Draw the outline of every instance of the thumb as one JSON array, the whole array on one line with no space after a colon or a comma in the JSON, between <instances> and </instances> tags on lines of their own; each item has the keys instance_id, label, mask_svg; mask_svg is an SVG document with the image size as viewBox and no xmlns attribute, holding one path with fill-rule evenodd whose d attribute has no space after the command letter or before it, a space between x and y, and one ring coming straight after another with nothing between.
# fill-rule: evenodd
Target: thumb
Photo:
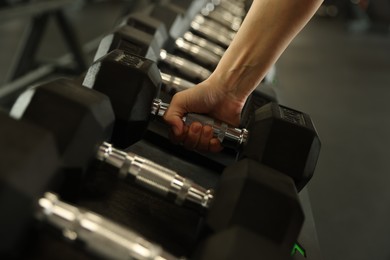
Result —
<instances>
[{"instance_id":1,"label":"thumb","mask_svg":"<svg viewBox=\"0 0 390 260\"><path fill-rule=\"evenodd\" d=\"M172 126L172 130L175 136L179 136L183 134L184 130L184 124L183 119L182 119L187 112L184 108L184 107L180 105L180 102L175 101L175 95L164 115L164 119L168 124Z\"/></svg>"}]
</instances>

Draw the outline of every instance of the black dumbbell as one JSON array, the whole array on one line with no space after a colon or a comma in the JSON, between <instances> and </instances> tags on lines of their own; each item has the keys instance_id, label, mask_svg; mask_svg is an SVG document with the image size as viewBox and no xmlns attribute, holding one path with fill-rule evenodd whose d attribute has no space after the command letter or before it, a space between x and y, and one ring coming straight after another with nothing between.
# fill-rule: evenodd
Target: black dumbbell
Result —
<instances>
[{"instance_id":1,"label":"black dumbbell","mask_svg":"<svg viewBox=\"0 0 390 260\"><path fill-rule=\"evenodd\" d=\"M58 230L66 240L81 245L88 251L98 257L106 259L145 259L141 257L149 256L153 259L178 259L163 251L161 247L146 240L136 233L101 216L89 211L78 208L62 201L54 194L47 191L57 187L56 183L61 181L57 173L60 163L54 138L49 132L28 122L13 119L4 113L0 113L0 145L2 149L0 159L0 205L2 209L0 216L0 230L3 235L0 239L0 255L2 259L19 259L32 257L25 254L24 245L33 243L36 236L36 224L43 223Z\"/></svg>"},{"instance_id":2,"label":"black dumbbell","mask_svg":"<svg viewBox=\"0 0 390 260\"><path fill-rule=\"evenodd\" d=\"M209 40L219 45L225 49L230 45L231 39L230 37L224 34L220 34L214 27L206 26L203 21L200 25L200 23L192 21L192 17L187 25L188 18L183 17L182 13L174 9L167 5L158 4L149 8L146 14L164 23L170 35L175 39L182 36L187 30L189 30L198 36Z\"/></svg>"},{"instance_id":3,"label":"black dumbbell","mask_svg":"<svg viewBox=\"0 0 390 260\"><path fill-rule=\"evenodd\" d=\"M256 235L253 231L240 227L236 227L232 227L212 235L202 242L200 246L196 250L191 259L196 260L234 260L238 259L255 260L261 259L284 260L290 259L290 257L286 250L281 250L278 244L263 237Z\"/></svg>"},{"instance_id":4,"label":"black dumbbell","mask_svg":"<svg viewBox=\"0 0 390 260\"><path fill-rule=\"evenodd\" d=\"M193 59L199 63L211 69L214 69L218 63L222 53L223 55L223 49L211 43L208 43L206 40L196 36L187 31L184 35L174 39L168 32L169 30L163 22L143 14L140 13L127 16L123 21L123 24L127 25L149 34L154 36L154 38L164 39L162 47L167 51L172 54L180 56L181 55L189 59ZM208 48L201 47L202 44ZM217 51L217 54L213 53Z\"/></svg>"},{"instance_id":5,"label":"black dumbbell","mask_svg":"<svg viewBox=\"0 0 390 260\"><path fill-rule=\"evenodd\" d=\"M141 186L163 196L179 205L185 205L199 207L207 207L212 196L212 190L205 189L173 171L135 154L129 153L116 149L106 142L111 136L114 117L109 99L104 95L96 91L81 87L69 80L61 79L31 89L23 93L18 99L11 110L11 115L16 118L20 118L36 124L50 131L57 142L62 162L62 174L66 181L63 185L61 195L71 197L75 196L79 184L83 183L83 178L88 177L85 172L94 160L102 161L117 168L118 177Z\"/></svg>"},{"instance_id":6,"label":"black dumbbell","mask_svg":"<svg viewBox=\"0 0 390 260\"><path fill-rule=\"evenodd\" d=\"M248 126L250 133L245 129L235 128L202 115L188 113L184 119L187 125L194 121L198 121L212 126L216 137L220 140L222 144L232 148L236 148L239 152L239 158L252 158L269 166L279 170L293 178L299 190L307 183L313 174L320 150L320 141L310 118L307 114L282 106L273 103L261 107L252 118ZM97 90L105 94L110 98L116 117L116 130L120 135L113 135L113 141L115 145L127 147L141 138L153 116L161 117L168 106L158 99L159 87L161 83L161 78L155 63L143 57L126 53L122 51L116 50L97 61L92 65L86 75L83 85Z\"/></svg>"},{"instance_id":7,"label":"black dumbbell","mask_svg":"<svg viewBox=\"0 0 390 260\"><path fill-rule=\"evenodd\" d=\"M300 231L301 226L303 222L303 214L294 184L291 178L281 173L250 159L244 159L225 168L215 191L215 198L212 202L207 217L206 221L211 230L217 233L232 227L239 227L250 231L258 237L267 241L271 244L276 245L283 255L288 257ZM242 236L243 239L247 236Z\"/></svg>"},{"instance_id":8,"label":"black dumbbell","mask_svg":"<svg viewBox=\"0 0 390 260\"><path fill-rule=\"evenodd\" d=\"M190 22L188 25L182 20L185 20L179 12L175 11L164 5L157 5L155 6L151 6L148 11L140 13L135 14L131 14L130 17L137 19L141 18L145 22L148 18L148 22L153 21L151 25L156 26L156 21L158 21L157 25L161 23L164 25L170 38L175 39L182 37L186 40L190 42L200 46L212 52L217 55L222 56L225 51L225 49L218 45L204 38L194 34L189 31ZM125 19L125 23L127 23L126 18Z\"/></svg>"},{"instance_id":9,"label":"black dumbbell","mask_svg":"<svg viewBox=\"0 0 390 260\"><path fill-rule=\"evenodd\" d=\"M114 49L122 49L132 53L147 57L150 59L167 65L180 75L190 80L197 82L205 80L211 75L211 71L204 67L180 56L174 55L163 49L158 44L158 37L154 37L147 33L130 26L121 26L112 33L104 37L101 41L95 56L94 60L96 60ZM159 35L164 35L163 32ZM160 30L161 33L164 30Z\"/></svg>"}]
</instances>

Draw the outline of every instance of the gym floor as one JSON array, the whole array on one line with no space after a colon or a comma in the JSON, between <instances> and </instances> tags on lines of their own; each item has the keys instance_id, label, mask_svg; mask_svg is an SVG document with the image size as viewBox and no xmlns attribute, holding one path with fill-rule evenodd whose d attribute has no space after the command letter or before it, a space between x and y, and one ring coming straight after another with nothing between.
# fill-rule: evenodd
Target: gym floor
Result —
<instances>
[{"instance_id":1,"label":"gym floor","mask_svg":"<svg viewBox=\"0 0 390 260\"><path fill-rule=\"evenodd\" d=\"M322 151L315 175L309 186L309 191L323 259L328 260L358 260L363 259L390 260L390 226L388 222L390 218L390 168L388 148L390 144L390 122L388 114L390 107L390 35L376 34L347 34L344 21L325 19L316 17L306 27L288 48L277 63L277 76L275 87L281 103L291 107L308 113L312 116L322 140ZM123 3L116 2L103 2L79 4L68 9L68 13L75 26L80 40L84 43L105 33L114 25L123 9ZM4 83L10 65L29 19L3 21L0 25L0 86ZM65 50L62 39L52 22L42 43L38 56L47 59L62 55Z\"/></svg>"}]
</instances>

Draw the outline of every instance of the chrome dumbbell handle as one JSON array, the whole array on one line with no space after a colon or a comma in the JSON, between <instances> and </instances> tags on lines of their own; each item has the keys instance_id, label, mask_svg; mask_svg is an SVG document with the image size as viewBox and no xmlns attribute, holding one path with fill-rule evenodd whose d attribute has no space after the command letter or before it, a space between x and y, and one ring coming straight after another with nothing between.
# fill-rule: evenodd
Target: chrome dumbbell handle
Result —
<instances>
[{"instance_id":1,"label":"chrome dumbbell handle","mask_svg":"<svg viewBox=\"0 0 390 260\"><path fill-rule=\"evenodd\" d=\"M241 17L238 17L233 15L229 12L222 9L223 8L219 8L212 11L211 11L203 9L201 13L206 17L207 17L217 22L234 31L237 31L240 27L243 21Z\"/></svg>"},{"instance_id":2,"label":"chrome dumbbell handle","mask_svg":"<svg viewBox=\"0 0 390 260\"><path fill-rule=\"evenodd\" d=\"M162 81L166 88L167 93L168 92L173 89L177 92L185 90L193 87L195 84L186 80L169 74L163 73L161 71L160 75L161 74Z\"/></svg>"},{"instance_id":3,"label":"chrome dumbbell handle","mask_svg":"<svg viewBox=\"0 0 390 260\"><path fill-rule=\"evenodd\" d=\"M189 61L180 57L170 54L165 50L161 48L160 53L160 61L167 63L169 65L174 68L178 70L183 74L187 76L196 80L200 79L201 81L205 80L211 75L211 71L210 71L203 67L195 63Z\"/></svg>"},{"instance_id":4,"label":"chrome dumbbell handle","mask_svg":"<svg viewBox=\"0 0 390 260\"><path fill-rule=\"evenodd\" d=\"M229 39L230 41L235 37L236 33L235 31L231 31L233 30L227 28L223 25L210 19L206 18L206 17L201 15L197 15L193 20L193 22L195 22L205 27L207 27L213 30L215 34L220 34Z\"/></svg>"},{"instance_id":5,"label":"chrome dumbbell handle","mask_svg":"<svg viewBox=\"0 0 390 260\"><path fill-rule=\"evenodd\" d=\"M99 148L97 158L119 169L119 174L121 178L130 180L152 191L168 198L174 198L175 204L182 205L187 202L188 203L194 204L198 207L208 208L212 202L213 198L213 191L202 187L194 183L193 181L181 176L174 171L164 167L138 155L132 153L128 153L114 148L111 144L104 142Z\"/></svg>"},{"instance_id":6,"label":"chrome dumbbell handle","mask_svg":"<svg viewBox=\"0 0 390 260\"><path fill-rule=\"evenodd\" d=\"M242 2L241 4L236 2L234 3L227 1L213 0L212 3L217 7L221 7L225 10L229 12L233 15L238 17L242 17L245 16L245 6Z\"/></svg>"},{"instance_id":7,"label":"chrome dumbbell handle","mask_svg":"<svg viewBox=\"0 0 390 260\"><path fill-rule=\"evenodd\" d=\"M180 37L179 38L175 40L175 48L184 52L195 58L197 61L216 67L221 57L195 44L191 43L187 41L184 38Z\"/></svg>"},{"instance_id":8,"label":"chrome dumbbell handle","mask_svg":"<svg viewBox=\"0 0 390 260\"><path fill-rule=\"evenodd\" d=\"M214 137L218 138L218 139L224 147L228 147L230 148L237 149L247 142L248 136L248 132L244 127L243 129L232 127L227 124L213 119L204 115L197 114L193 113L189 113L183 118L184 124L189 125L193 122L199 122L205 125L210 125L213 129ZM168 108L169 104L163 102L159 99L156 99L153 101L151 113L156 116L163 117L165 113Z\"/></svg>"},{"instance_id":9,"label":"chrome dumbbell handle","mask_svg":"<svg viewBox=\"0 0 390 260\"><path fill-rule=\"evenodd\" d=\"M191 30L208 39L221 45L226 48L230 45L231 41L227 36L222 33L219 33L212 28L199 23L196 21L192 21L190 25L191 29Z\"/></svg>"},{"instance_id":10,"label":"chrome dumbbell handle","mask_svg":"<svg viewBox=\"0 0 390 260\"><path fill-rule=\"evenodd\" d=\"M160 246L145 239L138 234L99 215L89 211L81 209L64 202L60 201L56 195L52 193L46 193L38 202L38 210L37 217L41 220L51 224L57 228L62 230L63 235L68 239L72 241L78 240L82 242L88 250L104 259L115 259L170 260L179 259L164 251Z\"/></svg>"},{"instance_id":11,"label":"chrome dumbbell handle","mask_svg":"<svg viewBox=\"0 0 390 260\"><path fill-rule=\"evenodd\" d=\"M225 51L225 49L214 43L209 41L204 38L197 36L190 32L186 32L183 36L184 39L205 49L219 56L220 57L222 57Z\"/></svg>"}]
</instances>

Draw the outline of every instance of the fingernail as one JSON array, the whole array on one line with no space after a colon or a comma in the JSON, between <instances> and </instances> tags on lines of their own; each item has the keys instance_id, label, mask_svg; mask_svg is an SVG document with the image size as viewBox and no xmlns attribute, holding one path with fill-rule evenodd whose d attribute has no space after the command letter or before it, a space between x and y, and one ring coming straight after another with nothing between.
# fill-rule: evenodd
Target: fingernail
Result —
<instances>
[{"instance_id":1,"label":"fingernail","mask_svg":"<svg viewBox=\"0 0 390 260\"><path fill-rule=\"evenodd\" d=\"M201 131L202 127L202 125L198 124L194 124L191 126L191 130L196 134L197 134Z\"/></svg>"}]
</instances>

